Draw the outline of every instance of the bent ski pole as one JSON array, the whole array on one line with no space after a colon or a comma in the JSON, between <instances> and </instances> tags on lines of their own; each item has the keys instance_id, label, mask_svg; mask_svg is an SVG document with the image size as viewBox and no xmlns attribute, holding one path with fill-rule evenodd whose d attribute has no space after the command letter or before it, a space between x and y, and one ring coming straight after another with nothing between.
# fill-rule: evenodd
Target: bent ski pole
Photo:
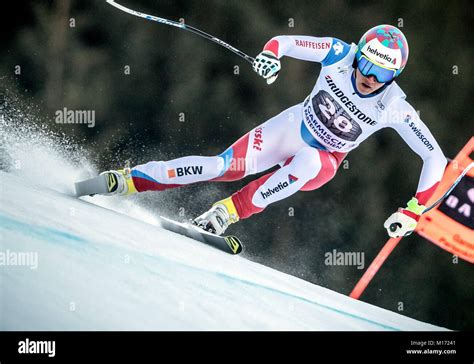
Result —
<instances>
[{"instance_id":1,"label":"bent ski pole","mask_svg":"<svg viewBox=\"0 0 474 364\"><path fill-rule=\"evenodd\" d=\"M113 0L106 0L109 4L123 11L132 15L163 24L173 26L181 29L186 30L205 38L218 44L231 51L239 56L243 58L247 61L252 64L254 60L254 58L250 56L236 48L221 40L205 32L191 26L182 23L151 15L139 12L132 9L126 7L117 3Z\"/></svg>"},{"instance_id":2,"label":"bent ski pole","mask_svg":"<svg viewBox=\"0 0 474 364\"><path fill-rule=\"evenodd\" d=\"M120 10L135 16L143 18L148 20L155 21L159 23L176 27L185 30L189 31L211 41L220 45L236 54L244 59L252 65L255 59L242 51L215 37L201 30L188 25L182 23L151 15L140 12L126 7L122 5L117 3L113 0L106 0L106 2ZM276 79L278 75L275 75L267 79L267 84L272 84Z\"/></svg>"},{"instance_id":3,"label":"bent ski pole","mask_svg":"<svg viewBox=\"0 0 474 364\"><path fill-rule=\"evenodd\" d=\"M462 179L469 171L473 166L474 168L474 162L471 162L463 171L458 177L448 190L435 202L430 206L425 209L422 213L422 214L426 213L434 208L446 198L454 189L459 183ZM399 223L392 223L389 228L392 232L396 231L398 227L397 224Z\"/></svg>"},{"instance_id":4,"label":"bent ski pole","mask_svg":"<svg viewBox=\"0 0 474 364\"><path fill-rule=\"evenodd\" d=\"M453 190L459 183L464 176L470 171L470 169L474 167L474 162L471 162L463 171L444 195L442 196L435 202L429 207L424 210L422 214L426 213L435 207L445 199Z\"/></svg>"}]
</instances>

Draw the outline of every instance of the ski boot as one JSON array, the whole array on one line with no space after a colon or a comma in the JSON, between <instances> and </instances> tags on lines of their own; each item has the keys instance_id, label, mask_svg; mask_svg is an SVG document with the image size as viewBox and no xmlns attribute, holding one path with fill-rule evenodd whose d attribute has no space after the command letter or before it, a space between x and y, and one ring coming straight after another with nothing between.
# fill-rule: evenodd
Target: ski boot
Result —
<instances>
[{"instance_id":1,"label":"ski boot","mask_svg":"<svg viewBox=\"0 0 474 364\"><path fill-rule=\"evenodd\" d=\"M225 199L214 203L211 209L193 220L192 223L197 226L204 230L208 231L217 235L222 235L228 227L231 224L239 221L239 216L237 212L234 204L231 197Z\"/></svg>"},{"instance_id":2,"label":"ski boot","mask_svg":"<svg viewBox=\"0 0 474 364\"><path fill-rule=\"evenodd\" d=\"M109 196L114 195L124 196L133 194L137 192L132 179L131 174L131 169L128 167L120 170L111 170L103 172L99 175L106 175L107 179L108 193L104 194Z\"/></svg>"}]
</instances>

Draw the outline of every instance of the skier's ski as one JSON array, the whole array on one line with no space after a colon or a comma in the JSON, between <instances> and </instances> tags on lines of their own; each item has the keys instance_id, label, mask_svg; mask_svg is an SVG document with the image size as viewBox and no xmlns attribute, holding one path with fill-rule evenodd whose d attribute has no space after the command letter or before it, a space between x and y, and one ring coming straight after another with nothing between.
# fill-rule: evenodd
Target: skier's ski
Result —
<instances>
[{"instance_id":1,"label":"skier's ski","mask_svg":"<svg viewBox=\"0 0 474 364\"><path fill-rule=\"evenodd\" d=\"M243 245L239 238L235 236L219 236L204 230L191 224L185 223L180 223L167 218L160 216L162 227L167 230L180 234L201 242L212 246L222 251L235 255L241 253L243 249Z\"/></svg>"},{"instance_id":2,"label":"skier's ski","mask_svg":"<svg viewBox=\"0 0 474 364\"><path fill-rule=\"evenodd\" d=\"M75 183L76 197L99 194L106 194L113 190L117 183L117 177L112 173L106 173L96 177L86 180Z\"/></svg>"},{"instance_id":3,"label":"skier's ski","mask_svg":"<svg viewBox=\"0 0 474 364\"><path fill-rule=\"evenodd\" d=\"M164 217L160 217L161 221L162 227L168 230L188 237L214 247L230 254L240 254L243 248L243 245L239 238L232 236L219 236L211 233L191 224L185 223L180 223ZM107 194L114 190L117 183L116 176L112 173L106 173L93 178L75 183L76 195L78 197L99 194Z\"/></svg>"}]
</instances>

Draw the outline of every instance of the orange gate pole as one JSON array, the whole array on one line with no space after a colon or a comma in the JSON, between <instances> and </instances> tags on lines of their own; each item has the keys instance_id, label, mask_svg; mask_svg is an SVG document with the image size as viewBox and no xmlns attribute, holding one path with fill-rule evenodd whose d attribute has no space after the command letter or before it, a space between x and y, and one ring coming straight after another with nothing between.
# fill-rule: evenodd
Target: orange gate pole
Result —
<instances>
[{"instance_id":1,"label":"orange gate pole","mask_svg":"<svg viewBox=\"0 0 474 364\"><path fill-rule=\"evenodd\" d=\"M399 237L397 238L390 238L386 243L379 253L358 282L352 291L349 296L355 299L359 299L359 298L382 265L403 237Z\"/></svg>"}]
</instances>

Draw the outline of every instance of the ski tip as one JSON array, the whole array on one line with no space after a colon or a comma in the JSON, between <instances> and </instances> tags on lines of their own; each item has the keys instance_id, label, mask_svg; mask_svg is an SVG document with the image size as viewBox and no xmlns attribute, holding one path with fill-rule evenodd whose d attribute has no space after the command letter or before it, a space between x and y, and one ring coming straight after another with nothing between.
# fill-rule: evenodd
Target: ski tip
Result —
<instances>
[{"instance_id":1,"label":"ski tip","mask_svg":"<svg viewBox=\"0 0 474 364\"><path fill-rule=\"evenodd\" d=\"M240 239L235 236L229 235L231 236L223 236L224 239L227 244L234 255L240 254L243 251L244 247Z\"/></svg>"},{"instance_id":2,"label":"ski tip","mask_svg":"<svg viewBox=\"0 0 474 364\"><path fill-rule=\"evenodd\" d=\"M234 255L240 254L245 249L241 241L238 237L232 235L224 236L220 236L207 231L187 221L183 222L179 222L160 215L161 223L161 227L201 242L212 246L229 254Z\"/></svg>"}]
</instances>

